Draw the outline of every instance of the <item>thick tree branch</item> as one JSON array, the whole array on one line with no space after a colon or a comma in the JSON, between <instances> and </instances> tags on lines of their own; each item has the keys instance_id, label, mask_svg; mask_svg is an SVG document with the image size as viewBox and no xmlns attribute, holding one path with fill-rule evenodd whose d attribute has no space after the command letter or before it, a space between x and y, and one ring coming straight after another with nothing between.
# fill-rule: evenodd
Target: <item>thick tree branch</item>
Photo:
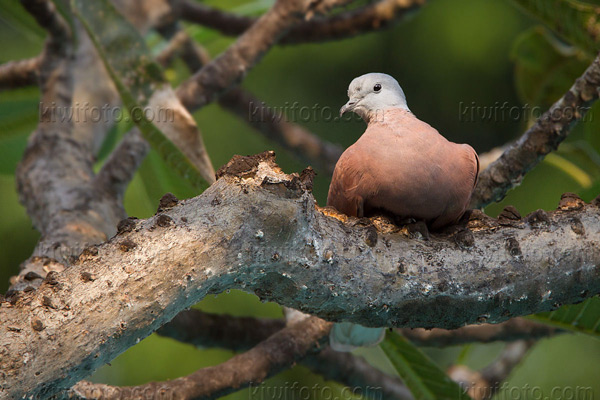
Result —
<instances>
[{"instance_id":1,"label":"thick tree branch","mask_svg":"<svg viewBox=\"0 0 600 400\"><path fill-rule=\"evenodd\" d=\"M47 394L70 386L207 295L231 288L244 289L266 299L333 321L348 321L370 326L438 327L453 328L477 321L497 322L583 300L600 292L600 243L597 235L600 219L597 204L588 205L572 197L566 197L557 211L551 213L535 212L525 220L499 221L474 212L467 228L453 235L434 236L428 241L416 240L377 219L369 223L318 208L306 187L310 173L301 177L284 175L274 166L268 154L252 157L236 157L217 174L222 177L199 197L185 201L145 221L130 220L120 225L120 233L107 243L84 252L77 262L60 274L51 274L37 291L20 294L1 304L0 315L5 333L0 336L0 369L4 373L0 394L10 396Z\"/></svg>"},{"instance_id":2,"label":"thick tree branch","mask_svg":"<svg viewBox=\"0 0 600 400\"><path fill-rule=\"evenodd\" d=\"M93 184L93 135L77 134L71 117L73 90L73 60L75 56L69 26L56 11L52 2L39 0L23 0L23 5L49 33L40 67L41 105L41 119L37 128L30 138L22 160L17 169L17 182L20 198L37 229L42 233L42 238L37 245L31 258L22 264L19 276L11 278L12 289L18 290L30 286L36 287L48 271L59 271L71 262L71 257L78 255L85 246L92 243L101 243L116 232L116 223L125 216L121 204L97 191Z\"/></svg>"},{"instance_id":3,"label":"thick tree branch","mask_svg":"<svg viewBox=\"0 0 600 400\"><path fill-rule=\"evenodd\" d=\"M132 387L113 387L106 385L81 382L74 386L71 390L75 397L84 398L120 399L129 398L140 393L152 393L164 395L172 399L214 399L246 387L251 384L259 384L273 374L291 366L309 352L317 350L325 343L332 324L315 317L310 317L283 329L261 342L250 350L234 357L219 365L201 369L188 376L164 382L153 382L143 385Z\"/></svg>"},{"instance_id":4,"label":"thick tree branch","mask_svg":"<svg viewBox=\"0 0 600 400\"><path fill-rule=\"evenodd\" d=\"M4 64L0 65L0 90L12 89L24 86L36 85L38 83L39 69L42 59L41 55L33 58L16 61L10 61Z\"/></svg>"},{"instance_id":5,"label":"thick tree branch","mask_svg":"<svg viewBox=\"0 0 600 400\"><path fill-rule=\"evenodd\" d=\"M472 208L479 208L491 203L502 199L510 189L520 184L525 174L540 162L545 155L556 149L561 142L567 137L574 124L585 115L593 102L598 99L600 86L600 54L573 85L565 95L552 105L550 109L539 118L533 126L526 131L520 139L506 149L501 156L480 174L479 181L471 202Z\"/></svg>"},{"instance_id":6,"label":"thick tree branch","mask_svg":"<svg viewBox=\"0 0 600 400\"><path fill-rule=\"evenodd\" d=\"M290 44L341 39L357 35L361 33L378 30L390 25L396 21L422 5L425 0L380 0L360 8L326 17L316 17L307 21L297 22L279 42L281 44ZM222 11L191 0L172 0L171 4L176 17L215 29L226 35L238 36L248 29L256 22L256 18L241 16Z\"/></svg>"}]
</instances>

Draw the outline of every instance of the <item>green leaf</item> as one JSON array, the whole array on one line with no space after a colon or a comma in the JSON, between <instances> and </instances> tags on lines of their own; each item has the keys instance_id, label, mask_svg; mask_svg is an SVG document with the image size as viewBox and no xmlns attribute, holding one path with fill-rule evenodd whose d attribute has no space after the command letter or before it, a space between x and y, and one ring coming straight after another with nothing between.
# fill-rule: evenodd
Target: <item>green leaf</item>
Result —
<instances>
[{"instance_id":1,"label":"green leaf","mask_svg":"<svg viewBox=\"0 0 600 400\"><path fill-rule=\"evenodd\" d=\"M579 184L582 188L590 188L593 184L593 178L586 171L582 169L574 163L563 157L555 153L551 153L546 155L544 162L549 164L560 170L566 174Z\"/></svg>"},{"instance_id":2,"label":"green leaf","mask_svg":"<svg viewBox=\"0 0 600 400\"><path fill-rule=\"evenodd\" d=\"M532 111L533 116L537 117L564 94L587 67L590 61L586 55L580 52L573 51L557 41L545 28L538 26L524 32L516 39L511 52L511 57L515 64L515 82L517 91L523 103L539 109Z\"/></svg>"},{"instance_id":3,"label":"green leaf","mask_svg":"<svg viewBox=\"0 0 600 400\"><path fill-rule=\"evenodd\" d=\"M403 337L393 332L387 332L386 338L380 345L382 349L400 376L403 381L417 400L458 399L468 399L470 398L457 383L453 381L431 360L416 347Z\"/></svg>"},{"instance_id":4,"label":"green leaf","mask_svg":"<svg viewBox=\"0 0 600 400\"><path fill-rule=\"evenodd\" d=\"M182 179L173 172L154 151L150 151L146 157L139 170L140 177L145 187L146 193L153 204L158 205L159 200L166 192L170 192L179 198L188 198L194 196L194 188L190 186L188 182Z\"/></svg>"},{"instance_id":5,"label":"green leaf","mask_svg":"<svg viewBox=\"0 0 600 400\"><path fill-rule=\"evenodd\" d=\"M42 42L46 34L43 28L39 26L33 17L25 9L18 1L2 1L2 23L21 33L25 37L32 43Z\"/></svg>"},{"instance_id":6,"label":"green leaf","mask_svg":"<svg viewBox=\"0 0 600 400\"><path fill-rule=\"evenodd\" d=\"M600 337L600 297L596 296L588 299L578 304L572 305L567 305L553 311L535 314L528 317L528 318L564 329L588 334L596 337Z\"/></svg>"},{"instance_id":7,"label":"green leaf","mask_svg":"<svg viewBox=\"0 0 600 400\"><path fill-rule=\"evenodd\" d=\"M595 55L600 49L600 11L597 6L576 0L556 0L552 1L542 0L514 0L520 6L547 24L549 28L562 36L570 42L591 55Z\"/></svg>"},{"instance_id":8,"label":"green leaf","mask_svg":"<svg viewBox=\"0 0 600 400\"><path fill-rule=\"evenodd\" d=\"M198 169L163 133L144 113L146 106L150 105L152 96L158 92L168 93L171 89L163 75L160 67L152 60L149 49L134 27L125 20L107 0L72 0L73 12L81 21L84 28L90 37L118 91L129 114L146 139L171 168L175 170L199 189L204 189L209 185L202 177ZM167 126L163 124L163 129Z\"/></svg>"}]
</instances>

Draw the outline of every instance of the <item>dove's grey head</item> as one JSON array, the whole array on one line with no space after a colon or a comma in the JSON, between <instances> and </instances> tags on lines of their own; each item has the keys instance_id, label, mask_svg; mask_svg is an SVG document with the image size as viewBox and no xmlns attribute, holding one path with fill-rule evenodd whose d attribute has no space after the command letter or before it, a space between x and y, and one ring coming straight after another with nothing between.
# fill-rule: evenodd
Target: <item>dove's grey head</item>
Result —
<instances>
[{"instance_id":1,"label":"dove's grey head","mask_svg":"<svg viewBox=\"0 0 600 400\"><path fill-rule=\"evenodd\" d=\"M393 108L400 108L409 111L404 93L397 81L389 75L381 73L369 73L353 79L350 84L348 90L349 101L340 109L340 116L348 111L353 111L367 121L374 115L381 113L386 109Z\"/></svg>"}]
</instances>

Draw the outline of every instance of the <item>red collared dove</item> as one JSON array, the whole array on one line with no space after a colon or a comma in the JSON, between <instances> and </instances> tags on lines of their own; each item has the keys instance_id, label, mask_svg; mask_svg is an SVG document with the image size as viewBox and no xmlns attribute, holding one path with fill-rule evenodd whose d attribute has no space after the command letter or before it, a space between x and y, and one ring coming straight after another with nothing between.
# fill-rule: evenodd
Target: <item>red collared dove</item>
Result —
<instances>
[{"instance_id":1,"label":"red collared dove","mask_svg":"<svg viewBox=\"0 0 600 400\"><path fill-rule=\"evenodd\" d=\"M371 73L355 78L349 85L348 93L349 101L340 109L340 115L348 111L353 111L362 117L369 125L363 135L343 153L336 165L329 190L327 204L350 216L367 217L381 213L390 214L401 220L412 219L425 222L430 229L435 230L457 222L467 209L478 176L479 164L477 153L469 145L450 142L442 136L431 126L415 117L409 109L403 92L397 81L389 75L378 73ZM384 328L368 328L349 323L334 324L330 337L332 348L339 351L348 351L359 346L376 345L384 338Z\"/></svg>"}]
</instances>

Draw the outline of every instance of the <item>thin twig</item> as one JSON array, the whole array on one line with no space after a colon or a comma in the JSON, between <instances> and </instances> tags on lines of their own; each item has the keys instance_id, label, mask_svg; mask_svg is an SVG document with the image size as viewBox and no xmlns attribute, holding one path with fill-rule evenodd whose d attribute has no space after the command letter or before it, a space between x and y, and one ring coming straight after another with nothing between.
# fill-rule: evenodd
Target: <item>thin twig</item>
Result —
<instances>
[{"instance_id":1,"label":"thin twig","mask_svg":"<svg viewBox=\"0 0 600 400\"><path fill-rule=\"evenodd\" d=\"M201 347L219 347L234 350L245 350L284 327L286 321L277 319L265 319L246 317L234 317L226 315L213 314L194 309L190 309L179 314L171 321L158 330L156 334ZM429 330L421 328L399 328L397 331L418 346L443 347L471 343L488 343L496 341L514 341L524 339L533 339L550 336L560 332L556 328L524 318L519 317L497 324L470 325L452 330L436 328Z\"/></svg>"},{"instance_id":2,"label":"thin twig","mask_svg":"<svg viewBox=\"0 0 600 400\"><path fill-rule=\"evenodd\" d=\"M146 155L150 149L148 142L143 138L138 128L135 128L129 131L117 147L113 150L108 159L95 178L95 184L99 191L105 192L118 199L121 203L126 190Z\"/></svg>"},{"instance_id":3,"label":"thin twig","mask_svg":"<svg viewBox=\"0 0 600 400\"><path fill-rule=\"evenodd\" d=\"M520 340L506 345L506 346L496 360L479 371L475 371L463 365L456 365L451 367L448 372L449 376L467 390L470 397L474 400L490 400L501 388L501 383L507 379L513 370L523 359L526 355L528 351L535 342L531 341Z\"/></svg>"},{"instance_id":4,"label":"thin twig","mask_svg":"<svg viewBox=\"0 0 600 400\"><path fill-rule=\"evenodd\" d=\"M26 86L34 85L38 83L39 74L39 70L42 59L41 55L32 58L16 61L10 61L4 64L0 65L0 90L11 89Z\"/></svg>"},{"instance_id":5,"label":"thin twig","mask_svg":"<svg viewBox=\"0 0 600 400\"><path fill-rule=\"evenodd\" d=\"M366 32L383 29L421 6L425 0L381 0L359 8L326 17L316 17L306 21L299 22L280 40L279 44L293 44L309 42L317 42L347 38ZM257 19L233 14L190 0L172 0L171 2L175 15L179 18L218 30L225 35L237 36L251 27Z\"/></svg>"},{"instance_id":6,"label":"thin twig","mask_svg":"<svg viewBox=\"0 0 600 400\"><path fill-rule=\"evenodd\" d=\"M514 318L505 322L497 324L492 324L470 325L456 329L450 330L435 328L428 330L421 328L412 329L408 328L399 329L398 331L412 342L421 346L432 346L439 347L457 345L475 342L486 343L497 341L511 341L523 339L532 339L550 336L557 334L561 331L554 327L523 318Z\"/></svg>"}]
</instances>

